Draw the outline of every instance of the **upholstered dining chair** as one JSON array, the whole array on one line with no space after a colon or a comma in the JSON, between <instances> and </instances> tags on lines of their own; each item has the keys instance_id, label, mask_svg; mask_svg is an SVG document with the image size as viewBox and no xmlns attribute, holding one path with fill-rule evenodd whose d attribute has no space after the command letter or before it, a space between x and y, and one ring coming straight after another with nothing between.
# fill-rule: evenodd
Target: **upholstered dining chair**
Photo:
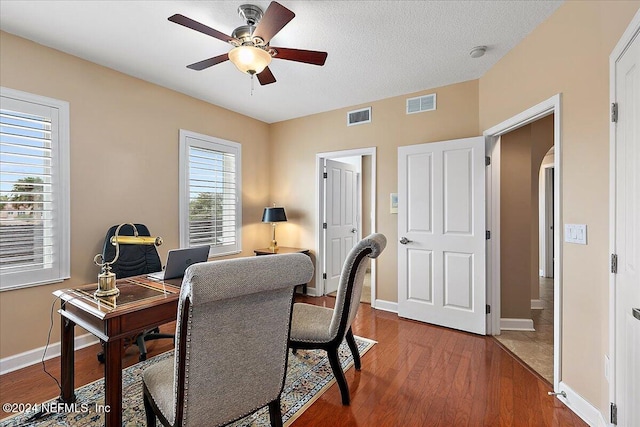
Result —
<instances>
[{"instance_id":1,"label":"upholstered dining chair","mask_svg":"<svg viewBox=\"0 0 640 427\"><path fill-rule=\"evenodd\" d=\"M188 268L183 279L178 308L174 357L158 362L143 371L143 393L147 425L156 426L156 417L166 426L220 426L232 422L268 405L271 425L282 426L280 399L286 372L288 351L287 342L289 336L294 287L302 283L308 282L313 274L313 265L309 257L303 254L285 254L276 256L240 258L196 264Z\"/></svg>"},{"instance_id":2,"label":"upholstered dining chair","mask_svg":"<svg viewBox=\"0 0 640 427\"><path fill-rule=\"evenodd\" d=\"M302 303L294 304L289 345L294 351L298 349L321 349L326 351L334 375L339 386L343 405L349 405L350 401L349 389L338 356L338 348L345 338L353 356L355 369L360 371L361 367L360 357L351 328L351 324L355 318L359 305L366 271L369 264L369 259L378 257L386 245L386 239L384 235L375 233L368 236L356 244L349 253L344 263L337 291L334 309Z\"/></svg>"}]
</instances>

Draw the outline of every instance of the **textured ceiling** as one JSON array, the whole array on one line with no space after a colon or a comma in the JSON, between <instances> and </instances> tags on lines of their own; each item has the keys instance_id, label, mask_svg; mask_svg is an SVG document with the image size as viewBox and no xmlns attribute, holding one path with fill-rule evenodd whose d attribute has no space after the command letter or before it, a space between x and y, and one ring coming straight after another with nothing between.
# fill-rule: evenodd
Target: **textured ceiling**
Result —
<instances>
[{"instance_id":1,"label":"textured ceiling","mask_svg":"<svg viewBox=\"0 0 640 427\"><path fill-rule=\"evenodd\" d=\"M271 45L329 52L324 67L274 59L270 67L278 82L261 87L256 79L252 95L250 76L241 74L229 61L199 72L187 69L186 65L227 52L231 45L168 21L169 16L180 13L227 34L244 23L237 14L237 7L246 1L94 1L18 1L0 0L0 29L91 61L269 123L285 120L478 78L557 9L562 1L280 1L297 16L272 39ZM476 45L487 45L486 56L472 60L469 51ZM253 1L265 11L269 1Z\"/></svg>"}]
</instances>

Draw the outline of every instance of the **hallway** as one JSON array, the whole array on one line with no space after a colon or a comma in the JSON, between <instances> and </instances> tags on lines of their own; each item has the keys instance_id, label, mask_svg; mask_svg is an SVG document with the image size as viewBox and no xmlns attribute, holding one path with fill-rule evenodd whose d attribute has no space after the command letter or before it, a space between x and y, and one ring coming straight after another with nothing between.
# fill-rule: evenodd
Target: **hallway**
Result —
<instances>
[{"instance_id":1,"label":"hallway","mask_svg":"<svg viewBox=\"0 0 640 427\"><path fill-rule=\"evenodd\" d=\"M519 331L502 331L500 335L494 337L509 350L550 383L553 384L553 364L554 316L554 302L553 279L540 277L540 298L543 303L543 309L532 309L532 318L534 322L535 332Z\"/></svg>"}]
</instances>

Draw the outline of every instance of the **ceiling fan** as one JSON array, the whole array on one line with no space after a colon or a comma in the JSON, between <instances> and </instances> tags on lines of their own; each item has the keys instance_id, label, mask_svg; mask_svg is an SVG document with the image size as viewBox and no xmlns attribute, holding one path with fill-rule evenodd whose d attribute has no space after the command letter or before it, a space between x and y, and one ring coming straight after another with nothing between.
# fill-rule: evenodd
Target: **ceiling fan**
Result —
<instances>
[{"instance_id":1,"label":"ceiling fan","mask_svg":"<svg viewBox=\"0 0 640 427\"><path fill-rule=\"evenodd\" d=\"M269 42L281 29L296 16L292 11L274 1L268 7L265 13L257 6L249 4L240 5L237 11L246 24L235 29L230 36L180 14L172 15L168 20L231 44L233 48L227 53L210 58L188 65L188 68L199 71L229 60L242 72L257 76L261 86L277 82L268 66L273 58L299 62L322 66L326 62L327 52L304 50L270 46Z\"/></svg>"}]
</instances>

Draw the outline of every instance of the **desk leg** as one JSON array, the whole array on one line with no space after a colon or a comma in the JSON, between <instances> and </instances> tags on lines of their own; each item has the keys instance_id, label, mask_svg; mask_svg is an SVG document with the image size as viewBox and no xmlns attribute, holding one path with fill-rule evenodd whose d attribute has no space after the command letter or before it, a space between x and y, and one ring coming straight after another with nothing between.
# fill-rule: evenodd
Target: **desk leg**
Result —
<instances>
[{"instance_id":1,"label":"desk leg","mask_svg":"<svg viewBox=\"0 0 640 427\"><path fill-rule=\"evenodd\" d=\"M75 402L76 398L74 391L74 365L75 361L74 346L74 331L75 323L61 315L61 389L62 387L60 399L65 403L70 403Z\"/></svg>"},{"instance_id":2,"label":"desk leg","mask_svg":"<svg viewBox=\"0 0 640 427\"><path fill-rule=\"evenodd\" d=\"M105 426L110 427L122 427L122 359L123 341L119 339L106 342L104 347L105 357L105 420Z\"/></svg>"}]
</instances>

